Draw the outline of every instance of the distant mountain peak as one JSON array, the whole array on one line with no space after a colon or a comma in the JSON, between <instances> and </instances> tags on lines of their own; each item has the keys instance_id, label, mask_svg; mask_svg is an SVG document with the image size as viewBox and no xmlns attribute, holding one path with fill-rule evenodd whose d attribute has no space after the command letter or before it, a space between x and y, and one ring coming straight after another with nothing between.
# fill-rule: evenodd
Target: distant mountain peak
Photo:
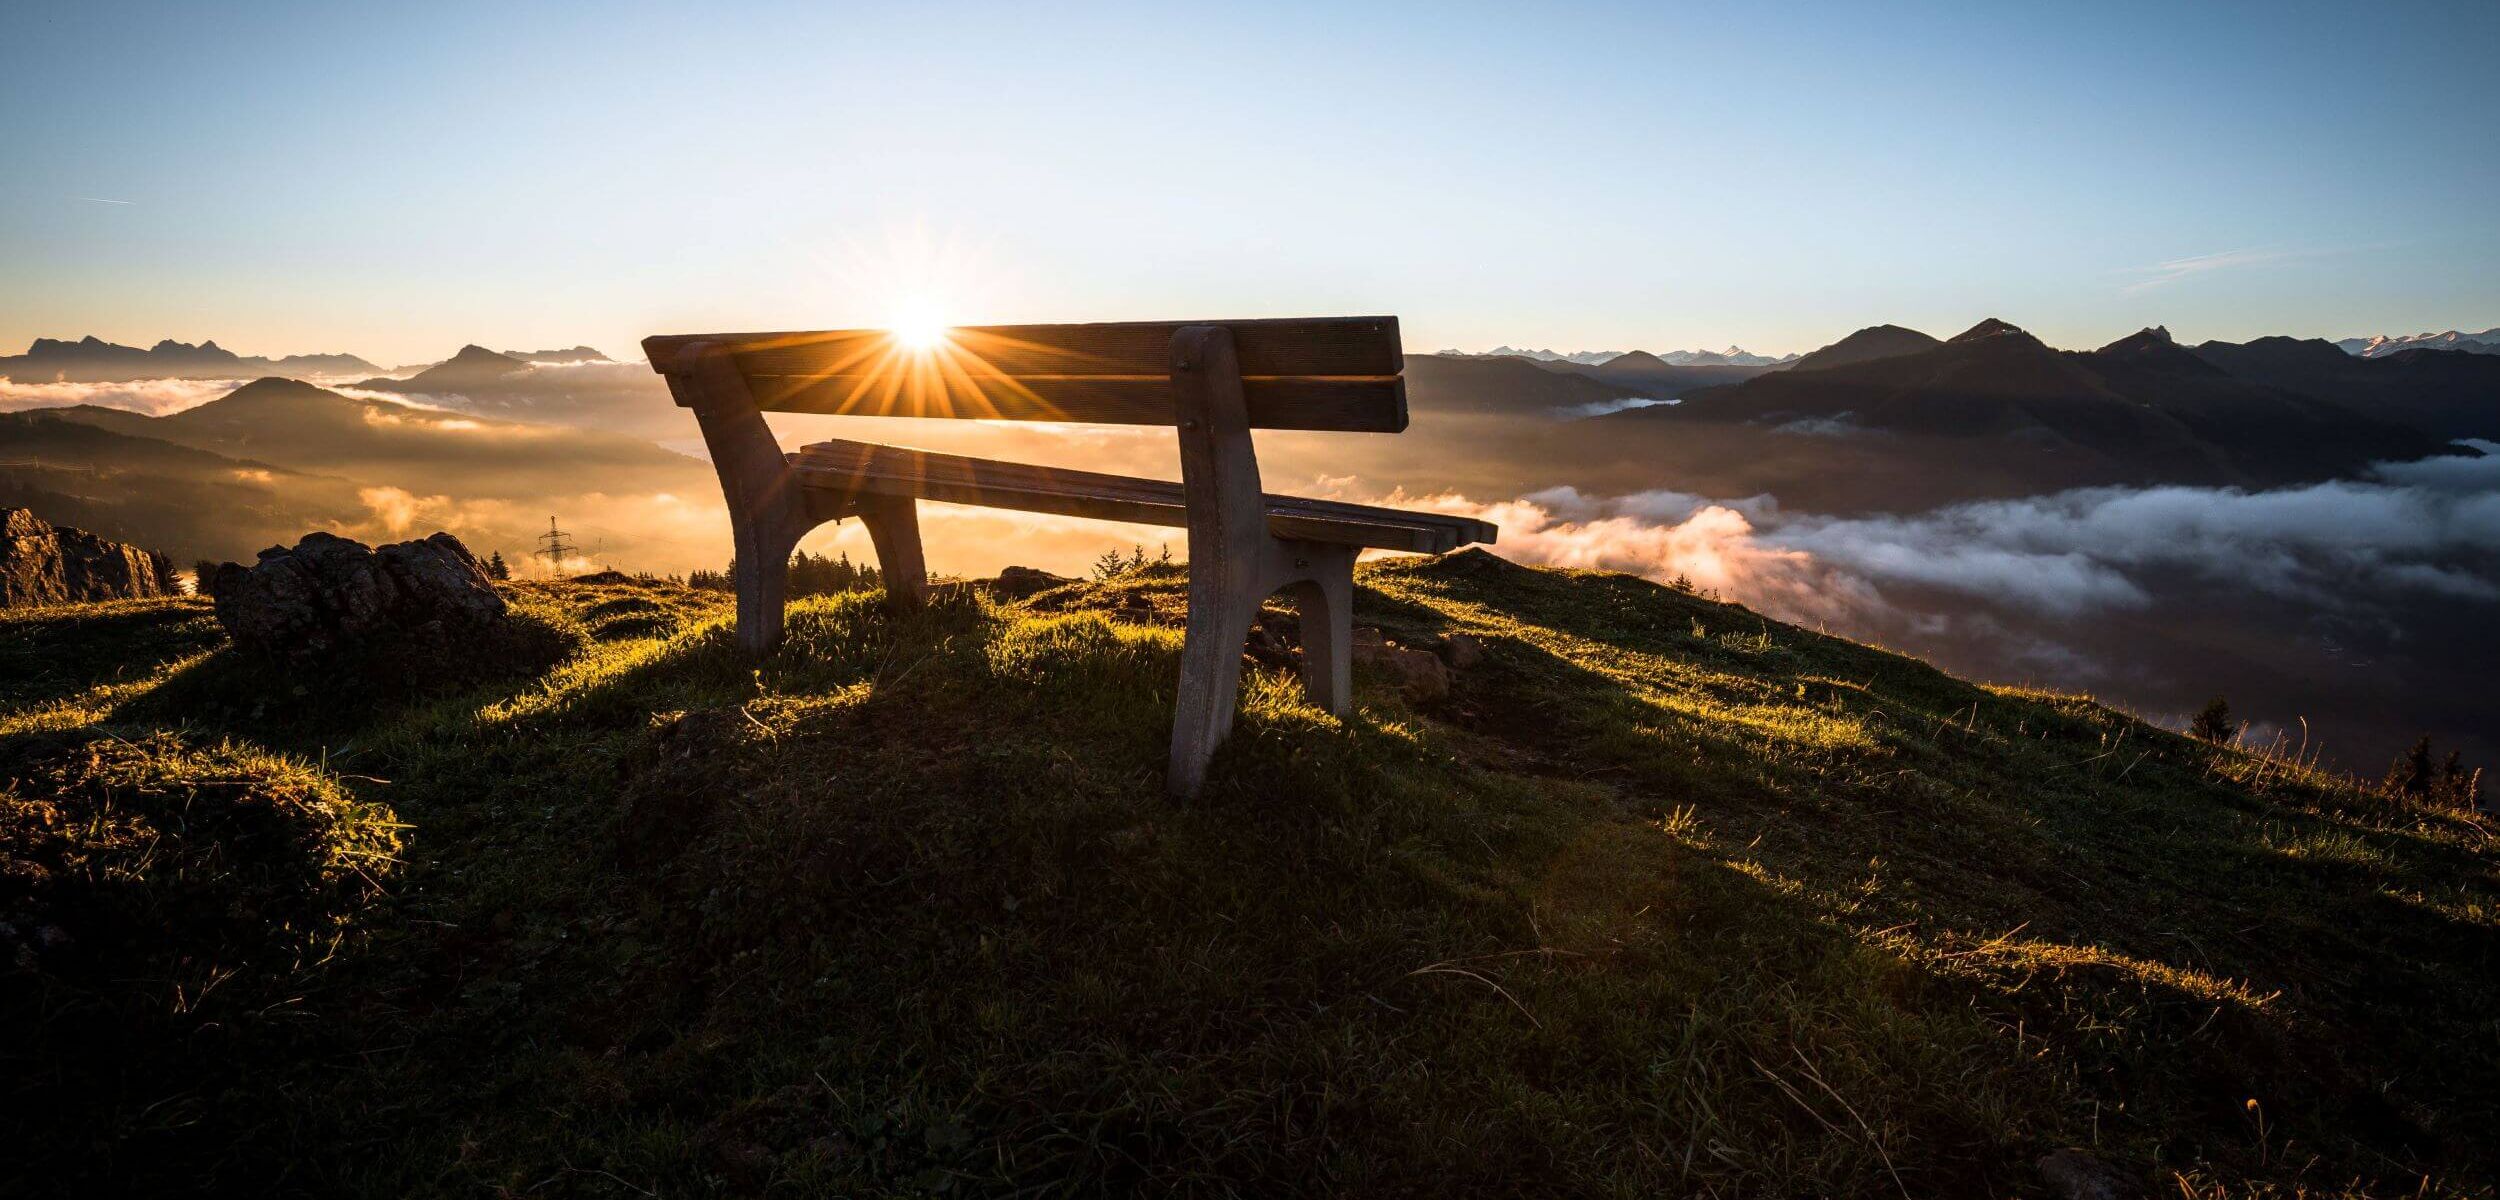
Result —
<instances>
[{"instance_id":1,"label":"distant mountain peak","mask_svg":"<svg viewBox=\"0 0 2500 1200\"><path fill-rule=\"evenodd\" d=\"M2027 339L2032 336L2019 327L1998 318L1990 317L1981 321L1962 333L1950 339L1950 343L1971 343L2008 335L2016 335Z\"/></svg>"},{"instance_id":2,"label":"distant mountain peak","mask_svg":"<svg viewBox=\"0 0 2500 1200\"><path fill-rule=\"evenodd\" d=\"M1858 330L1830 345L1811 352L1795 360L1792 370L1820 369L1932 350L1944 343L1922 332L1891 324L1882 324Z\"/></svg>"},{"instance_id":3,"label":"distant mountain peak","mask_svg":"<svg viewBox=\"0 0 2500 1200\"><path fill-rule=\"evenodd\" d=\"M2218 367L2178 344L2165 326L2152 326L2115 341L2093 352L2095 356L2144 368L2201 373L2217 371Z\"/></svg>"},{"instance_id":4,"label":"distant mountain peak","mask_svg":"<svg viewBox=\"0 0 2500 1200\"><path fill-rule=\"evenodd\" d=\"M2177 343L2165 326L2148 327L2101 347L2096 353L2109 354L2118 354L2134 352L2165 346L2175 347Z\"/></svg>"}]
</instances>

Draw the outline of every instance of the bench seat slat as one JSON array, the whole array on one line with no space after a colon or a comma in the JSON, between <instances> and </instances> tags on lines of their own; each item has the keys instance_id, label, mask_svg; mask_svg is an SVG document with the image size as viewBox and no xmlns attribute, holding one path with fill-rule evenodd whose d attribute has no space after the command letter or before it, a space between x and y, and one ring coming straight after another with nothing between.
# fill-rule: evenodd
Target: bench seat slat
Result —
<instances>
[{"instance_id":1,"label":"bench seat slat","mask_svg":"<svg viewBox=\"0 0 2500 1200\"><path fill-rule=\"evenodd\" d=\"M810 489L845 494L902 495L922 499L1174 527L1188 525L1181 483L991 460L858 442L830 441L809 445L791 459L800 481ZM1474 542L1491 543L1497 533L1492 525L1466 518L1267 493L1268 525L1274 535L1301 540L1437 554Z\"/></svg>"}]
</instances>

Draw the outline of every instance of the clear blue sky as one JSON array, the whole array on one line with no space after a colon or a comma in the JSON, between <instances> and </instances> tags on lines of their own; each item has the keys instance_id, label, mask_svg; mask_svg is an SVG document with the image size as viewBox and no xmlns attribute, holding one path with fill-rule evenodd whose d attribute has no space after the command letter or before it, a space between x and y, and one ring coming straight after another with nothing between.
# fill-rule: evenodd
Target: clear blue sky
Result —
<instances>
[{"instance_id":1,"label":"clear blue sky","mask_svg":"<svg viewBox=\"0 0 2500 1200\"><path fill-rule=\"evenodd\" d=\"M1394 312L1412 349L1492 346L1807 349L1864 324L1892 320L1946 333L1992 313L2074 346L2164 322L2185 338L2345 334L2500 325L2500 5L1482 5L968 5L136 4L11 0L0 27L0 339L11 352L31 336L212 337L245 352L355 351L386 363L438 359L466 340L519 349L587 341L619 354L642 332L876 324L922 294L960 321Z\"/></svg>"}]
</instances>

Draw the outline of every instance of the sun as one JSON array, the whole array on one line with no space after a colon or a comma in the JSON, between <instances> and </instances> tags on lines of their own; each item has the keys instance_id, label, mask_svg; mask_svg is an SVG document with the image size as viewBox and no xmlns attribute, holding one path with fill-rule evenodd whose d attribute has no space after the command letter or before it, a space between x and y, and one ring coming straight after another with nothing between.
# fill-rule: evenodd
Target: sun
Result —
<instances>
[{"instance_id":1,"label":"sun","mask_svg":"<svg viewBox=\"0 0 2500 1200\"><path fill-rule=\"evenodd\" d=\"M910 352L923 354L935 351L949 341L950 327L933 305L919 300L902 305L886 326L899 347Z\"/></svg>"}]
</instances>

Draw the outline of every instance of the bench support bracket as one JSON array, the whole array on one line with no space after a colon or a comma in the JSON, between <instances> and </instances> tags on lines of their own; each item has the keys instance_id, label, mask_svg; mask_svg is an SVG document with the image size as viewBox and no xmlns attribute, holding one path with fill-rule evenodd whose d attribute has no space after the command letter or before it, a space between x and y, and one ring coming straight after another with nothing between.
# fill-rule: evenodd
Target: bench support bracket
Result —
<instances>
[{"instance_id":1,"label":"bench support bracket","mask_svg":"<svg viewBox=\"0 0 2500 1200\"><path fill-rule=\"evenodd\" d=\"M913 500L907 497L862 496L822 499L804 490L732 361L708 342L687 345L665 377L678 402L694 412L720 480L732 523L738 640L742 650L761 658L782 639L789 560L801 537L824 522L857 515L869 532L891 605L899 612L918 606L926 594L926 571Z\"/></svg>"}]
</instances>

